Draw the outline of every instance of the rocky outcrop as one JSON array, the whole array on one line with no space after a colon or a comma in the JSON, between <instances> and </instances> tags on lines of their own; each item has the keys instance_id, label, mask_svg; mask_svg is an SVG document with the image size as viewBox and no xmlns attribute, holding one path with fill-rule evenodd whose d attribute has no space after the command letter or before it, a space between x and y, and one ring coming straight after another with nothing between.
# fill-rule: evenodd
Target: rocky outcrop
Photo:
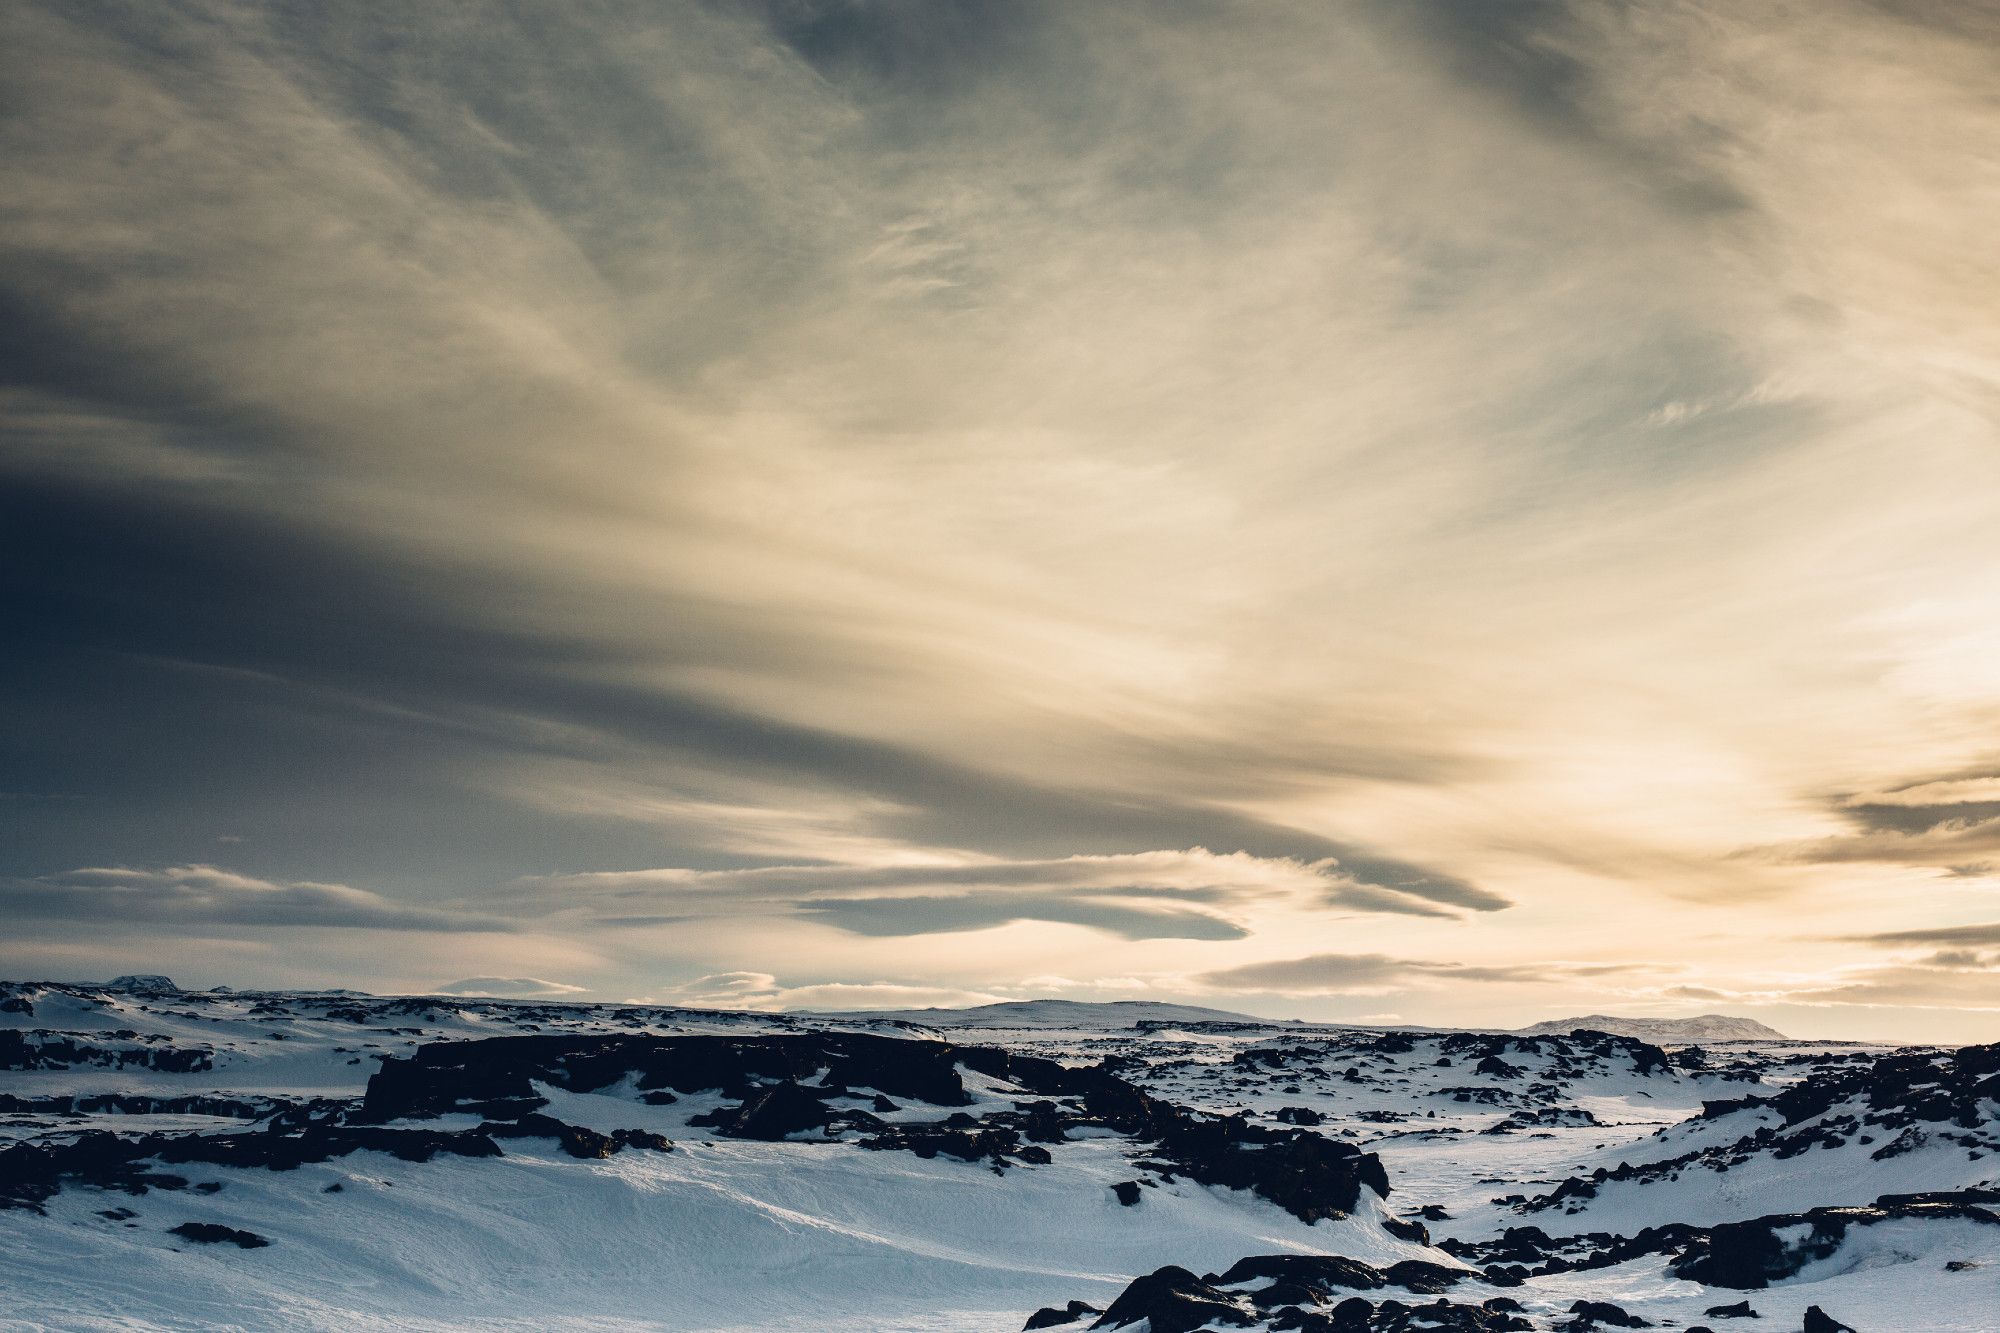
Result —
<instances>
[{"instance_id":1,"label":"rocky outcrop","mask_svg":"<svg viewBox=\"0 0 2000 1333\"><path fill-rule=\"evenodd\" d=\"M48 1070L84 1066L149 1069L161 1072L181 1073L206 1072L214 1068L213 1052L203 1048L176 1047L128 1030L85 1036L37 1030L0 1030L0 1070Z\"/></svg>"},{"instance_id":2,"label":"rocky outcrop","mask_svg":"<svg viewBox=\"0 0 2000 1333\"><path fill-rule=\"evenodd\" d=\"M499 1157L501 1150L491 1137L481 1132L375 1128L316 1123L290 1133L273 1130L222 1134L166 1134L118 1135L100 1130L84 1132L70 1142L18 1143L0 1150L0 1207L36 1207L70 1182L133 1193L188 1187L186 1178L156 1170L153 1166L197 1164L287 1170L365 1150L387 1152L404 1161L423 1162L439 1154L473 1157Z\"/></svg>"},{"instance_id":3,"label":"rocky outcrop","mask_svg":"<svg viewBox=\"0 0 2000 1333\"><path fill-rule=\"evenodd\" d=\"M1872 1160L1887 1161L1933 1143L1951 1143L1977 1154L2000 1153L2000 1121L1992 1108L2000 1099L2000 1044L1949 1051L1898 1053L1858 1066L1837 1066L1819 1071L1772 1096L1704 1102L1701 1119L1721 1120L1746 1112L1761 1112L1759 1125L1734 1140L1643 1163L1624 1163L1560 1182L1552 1191L1522 1203L1524 1213L1571 1207L1597 1196L1607 1183L1648 1183L1675 1178L1691 1168L1725 1173L1760 1158L1783 1160L1817 1149L1857 1144L1869 1148Z\"/></svg>"},{"instance_id":4,"label":"rocky outcrop","mask_svg":"<svg viewBox=\"0 0 2000 1333\"><path fill-rule=\"evenodd\" d=\"M268 1239L255 1233L218 1224L198 1222L186 1222L169 1229L171 1234L201 1244L232 1244L245 1250L267 1247L270 1243Z\"/></svg>"},{"instance_id":5,"label":"rocky outcrop","mask_svg":"<svg viewBox=\"0 0 2000 1333\"><path fill-rule=\"evenodd\" d=\"M1132 1281L1091 1327L1098 1328L1120 1328L1146 1321L1149 1333L1187 1333L1213 1325L1247 1326L1255 1321L1234 1297L1182 1267L1167 1266Z\"/></svg>"},{"instance_id":6,"label":"rocky outcrop","mask_svg":"<svg viewBox=\"0 0 2000 1333\"><path fill-rule=\"evenodd\" d=\"M1100 1308L1079 1300L1072 1300L1064 1307L1044 1307L1031 1314L1023 1327L1023 1333L1033 1330L1056 1327L1075 1323L1088 1315L1101 1314Z\"/></svg>"},{"instance_id":7,"label":"rocky outcrop","mask_svg":"<svg viewBox=\"0 0 2000 1333\"><path fill-rule=\"evenodd\" d=\"M1796 1275L1806 1265L1835 1254L1854 1230L1894 1220L1944 1221L1959 1220L2000 1227L2000 1190L1981 1189L1911 1195L1888 1195L1865 1207L1830 1207L1707 1226L1676 1224L1646 1229L1629 1238L1598 1232L1557 1239L1534 1227L1510 1228L1495 1240L1478 1243L1447 1239L1440 1248L1467 1262L1485 1265L1488 1278L1511 1280L1607 1267L1649 1255L1669 1255L1669 1270L1678 1278L1727 1289L1755 1290Z\"/></svg>"},{"instance_id":8,"label":"rocky outcrop","mask_svg":"<svg viewBox=\"0 0 2000 1333\"><path fill-rule=\"evenodd\" d=\"M387 1059L369 1082L359 1117L376 1122L470 1111L498 1123L538 1113L543 1104L535 1083L586 1093L624 1084L637 1094L718 1092L735 1101L689 1122L730 1137L773 1141L807 1134L824 1140L854 1134L859 1147L1006 1165L1037 1165L1052 1160L1043 1144L1061 1142L1072 1127L1108 1128L1150 1145L1142 1165L1165 1176L1254 1192L1309 1223L1352 1213L1366 1191L1386 1198L1390 1183L1376 1156L1302 1128L1260 1125L1243 1116L1205 1115L1154 1097L1103 1066L1076 1068L995 1048L871 1034L812 1032L742 1036L503 1037L422 1045L407 1059ZM1023 1097L1010 1109L929 1121L885 1121L873 1106L922 1103L946 1109L970 1104L961 1068L1014 1085Z\"/></svg>"},{"instance_id":9,"label":"rocky outcrop","mask_svg":"<svg viewBox=\"0 0 2000 1333\"><path fill-rule=\"evenodd\" d=\"M1441 1297L1427 1304L1413 1304L1387 1294L1392 1289L1431 1295L1467 1278L1465 1271L1411 1260L1383 1269L1339 1256L1287 1254L1249 1257L1222 1273L1199 1275L1173 1265L1134 1280L1091 1327L1108 1329L1127 1328L1145 1321L1150 1333L1188 1333L1192 1330L1238 1327L1328 1333L1502 1333L1534 1327L1519 1314L1520 1305L1502 1296L1473 1306ZM1365 1297L1355 1292L1384 1293Z\"/></svg>"}]
</instances>

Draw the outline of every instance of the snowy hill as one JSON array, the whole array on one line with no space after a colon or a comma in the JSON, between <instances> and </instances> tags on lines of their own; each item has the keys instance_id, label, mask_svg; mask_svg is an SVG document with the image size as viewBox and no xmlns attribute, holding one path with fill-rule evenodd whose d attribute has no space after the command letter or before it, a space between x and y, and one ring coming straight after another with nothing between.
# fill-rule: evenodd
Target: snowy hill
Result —
<instances>
[{"instance_id":1,"label":"snowy hill","mask_svg":"<svg viewBox=\"0 0 2000 1333\"><path fill-rule=\"evenodd\" d=\"M1528 1331L1713 1326L1748 1304L1773 1333L1805 1328L1814 1306L1857 1328L1990 1333L2000 1293L2000 1048L1892 1052L1808 1042L1665 1048L1628 1035L1360 1030L1278 1023L1182 1006L1032 1004L895 1019L465 998L0 982L0 1328L510 1330L810 1330L840 1333L982 1333L1047 1328Z\"/></svg>"},{"instance_id":2,"label":"snowy hill","mask_svg":"<svg viewBox=\"0 0 2000 1333\"><path fill-rule=\"evenodd\" d=\"M848 1012L827 1017L907 1022L942 1028L1033 1028L1037 1027L1121 1029L1134 1027L1143 1022L1168 1024L1209 1023L1268 1025L1288 1022L1198 1006L1140 1001L1085 1002L1053 999L1040 999L962 1008L929 1008L912 1010Z\"/></svg>"},{"instance_id":3,"label":"snowy hill","mask_svg":"<svg viewBox=\"0 0 2000 1333\"><path fill-rule=\"evenodd\" d=\"M1651 1042L1675 1044L1741 1041L1786 1041L1785 1035L1755 1020L1727 1015L1711 1014L1679 1019L1593 1015L1542 1022L1519 1030L1526 1035L1558 1035L1580 1030L1607 1032Z\"/></svg>"}]
</instances>

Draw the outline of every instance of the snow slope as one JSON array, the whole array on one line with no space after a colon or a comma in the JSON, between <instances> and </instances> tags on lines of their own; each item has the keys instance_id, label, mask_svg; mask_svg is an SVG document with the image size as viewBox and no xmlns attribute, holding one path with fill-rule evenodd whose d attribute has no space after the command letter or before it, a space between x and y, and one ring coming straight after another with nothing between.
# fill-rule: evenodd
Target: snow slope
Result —
<instances>
[{"instance_id":1,"label":"snow slope","mask_svg":"<svg viewBox=\"0 0 2000 1333\"><path fill-rule=\"evenodd\" d=\"M2000 1180L2000 1052L1911 1052L1758 1041L1671 1052L1629 1037L1378 1030L1268 1022L1202 1009L1039 1003L996 1010L803 1016L545 1002L262 992L179 992L151 983L123 988L0 983L0 1187L24 1205L0 1210L0 1329L1014 1330L1036 1309L1080 1300L1101 1308L1167 1265L1217 1277L1254 1256L1318 1255L1445 1275L1430 1292L1384 1284L1360 1292L1376 1328L1440 1298L1468 1311L1514 1300L1528 1329L1567 1327L1575 1300L1607 1301L1659 1325L1729 1327L1704 1312L1748 1298L1769 1330L1794 1330L1813 1304L1861 1330L2000 1328L2000 1213L1975 1192ZM1334 1165L1375 1155L1391 1188L1314 1223L1254 1188L1198 1183L1201 1171L1256 1171L1260 1154L1323 1141ZM489 1155L406 1160L372 1146L270 1170L255 1155L317 1126L338 1133L491 1138ZM19 1173L48 1154L105 1142L223 1146L61 1180L42 1196ZM945 1052L943 1091L887 1095L841 1061L856 1041L862 1051ZM1784 1259L1770 1285L1741 1290L1679 1275L1697 1256L1762 1238ZM716 1038L726 1050L831 1052L735 1080L688 1075L682 1038ZM1311 1314L1259 1279L1225 1285L1220 1299L1254 1322ZM1158 1134L1160 1121L1217 1128L1206 1167L1177 1165ZM1929 1190L1952 1201L1854 1211L1818 1240L1807 1211ZM1051 1088L1051 1069L1116 1092L1113 1110ZM534 1076L496 1076L469 1053L527 1051ZM588 1075L609 1053L634 1052L624 1073ZM218 1243L175 1232L189 1223L228 1229ZM363 1097L387 1068L399 1096ZM1667 1228L1623 1258L1646 1228Z\"/></svg>"}]
</instances>

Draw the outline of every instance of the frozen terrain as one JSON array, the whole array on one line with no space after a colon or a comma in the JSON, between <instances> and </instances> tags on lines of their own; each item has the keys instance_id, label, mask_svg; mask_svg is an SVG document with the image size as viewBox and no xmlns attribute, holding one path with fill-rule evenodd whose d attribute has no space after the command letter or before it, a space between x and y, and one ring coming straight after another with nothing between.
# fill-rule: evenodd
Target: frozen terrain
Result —
<instances>
[{"instance_id":1,"label":"frozen terrain","mask_svg":"<svg viewBox=\"0 0 2000 1333\"><path fill-rule=\"evenodd\" d=\"M1577 1329L1629 1327L1992 1331L2000 1322L2000 1046L1938 1052L1761 1039L1662 1045L1590 1029L1541 1035L1320 1027L1176 1006L1029 1005L841 1017L341 993L180 992L163 979L124 979L115 987L0 982L0 1329L579 1329L1013 1330L1022 1328Z\"/></svg>"}]
</instances>

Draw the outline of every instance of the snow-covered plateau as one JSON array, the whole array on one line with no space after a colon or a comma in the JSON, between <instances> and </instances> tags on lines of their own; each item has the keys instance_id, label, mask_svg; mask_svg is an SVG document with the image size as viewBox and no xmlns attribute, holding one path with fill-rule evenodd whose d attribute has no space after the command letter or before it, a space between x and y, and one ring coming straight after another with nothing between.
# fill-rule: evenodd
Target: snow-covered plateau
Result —
<instances>
[{"instance_id":1,"label":"snow-covered plateau","mask_svg":"<svg viewBox=\"0 0 2000 1333\"><path fill-rule=\"evenodd\" d=\"M1704 1019L1700 1045L1585 1029L1515 1033L1312 1026L1175 1007L1057 1003L847 1017L331 992L181 991L159 976L103 984L0 983L0 1329L1017 1330L1591 1330L2000 1330L2000 1045L1948 1050L1733 1038L1732 1020Z\"/></svg>"}]
</instances>

